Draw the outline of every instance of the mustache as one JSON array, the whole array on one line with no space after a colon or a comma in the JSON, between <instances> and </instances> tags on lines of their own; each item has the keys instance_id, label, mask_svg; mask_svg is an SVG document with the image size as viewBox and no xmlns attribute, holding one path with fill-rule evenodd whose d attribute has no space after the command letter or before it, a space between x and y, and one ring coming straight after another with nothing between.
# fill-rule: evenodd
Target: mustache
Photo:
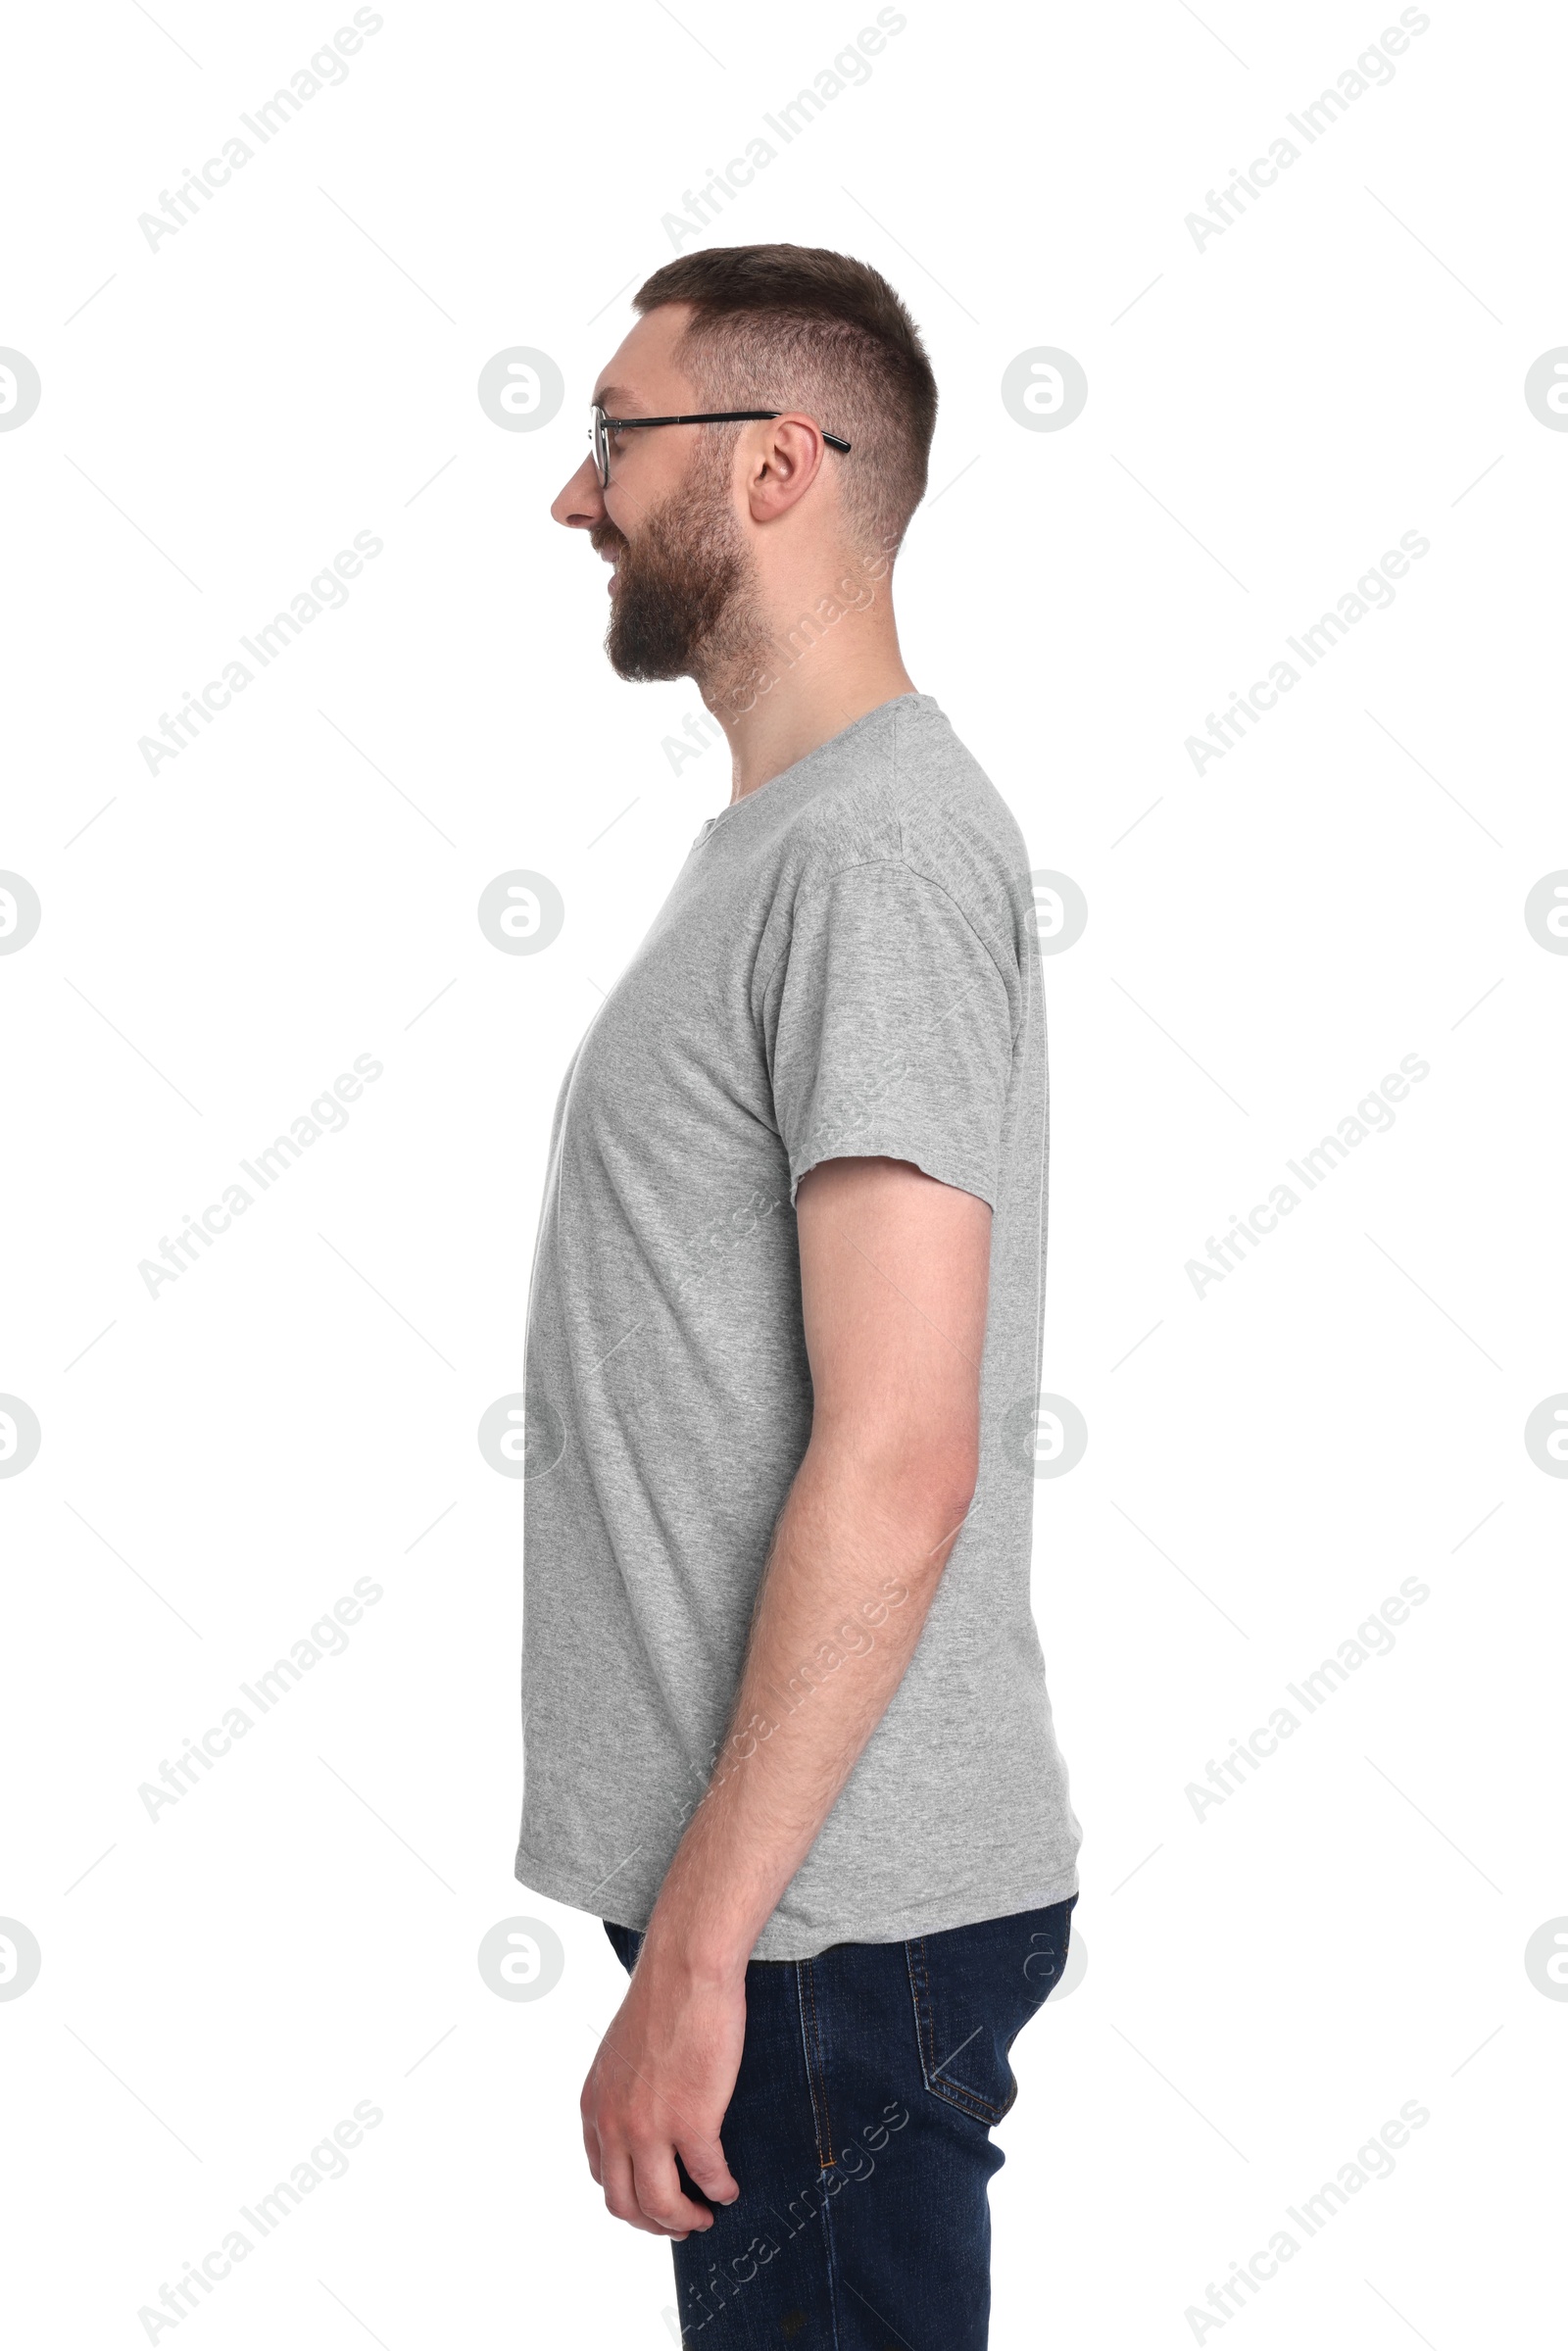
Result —
<instances>
[{"instance_id":1,"label":"mustache","mask_svg":"<svg viewBox=\"0 0 1568 2351\"><path fill-rule=\"evenodd\" d=\"M624 534L607 518L592 527L589 534L591 547L596 554L601 554L608 548L618 552L624 551L628 544Z\"/></svg>"}]
</instances>

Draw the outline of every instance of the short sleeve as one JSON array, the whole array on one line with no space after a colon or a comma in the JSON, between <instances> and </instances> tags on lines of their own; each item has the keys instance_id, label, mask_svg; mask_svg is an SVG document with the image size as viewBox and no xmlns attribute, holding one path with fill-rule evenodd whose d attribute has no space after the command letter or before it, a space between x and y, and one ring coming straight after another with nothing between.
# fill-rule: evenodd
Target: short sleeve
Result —
<instances>
[{"instance_id":1,"label":"short sleeve","mask_svg":"<svg viewBox=\"0 0 1568 2351\"><path fill-rule=\"evenodd\" d=\"M1003 1123L1012 1061L1015 1004L1001 967L956 902L941 886L897 859L856 865L835 875L797 906L789 944L767 985L766 1009L774 1111L789 1162L792 1198L808 1169L835 1156L887 1156L909 1161L937 1180L997 1204Z\"/></svg>"}]
</instances>

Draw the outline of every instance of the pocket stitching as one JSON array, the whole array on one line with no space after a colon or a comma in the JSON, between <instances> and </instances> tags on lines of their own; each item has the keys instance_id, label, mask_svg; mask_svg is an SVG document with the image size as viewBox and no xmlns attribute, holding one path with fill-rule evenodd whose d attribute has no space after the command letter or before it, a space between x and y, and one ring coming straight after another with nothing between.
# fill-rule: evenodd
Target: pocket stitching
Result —
<instances>
[{"instance_id":1,"label":"pocket stitching","mask_svg":"<svg viewBox=\"0 0 1568 2351\"><path fill-rule=\"evenodd\" d=\"M974 2120L990 2126L1001 2120L1016 2097L1016 2087L1004 2106L999 2107L977 2090L956 2079L946 2067L936 2075L935 2019L925 1936L906 1939L906 1950L923 2082L926 2089Z\"/></svg>"}]
</instances>

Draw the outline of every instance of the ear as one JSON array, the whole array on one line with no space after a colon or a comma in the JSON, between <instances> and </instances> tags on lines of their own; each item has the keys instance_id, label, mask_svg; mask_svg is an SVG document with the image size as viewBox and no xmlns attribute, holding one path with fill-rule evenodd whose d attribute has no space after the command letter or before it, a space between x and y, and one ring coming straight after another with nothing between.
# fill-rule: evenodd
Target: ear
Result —
<instances>
[{"instance_id":1,"label":"ear","mask_svg":"<svg viewBox=\"0 0 1568 2351\"><path fill-rule=\"evenodd\" d=\"M824 464L827 449L818 426L809 417L791 413L754 428L760 437L751 447L745 484L751 519L760 524L778 519L791 511L811 487Z\"/></svg>"}]
</instances>

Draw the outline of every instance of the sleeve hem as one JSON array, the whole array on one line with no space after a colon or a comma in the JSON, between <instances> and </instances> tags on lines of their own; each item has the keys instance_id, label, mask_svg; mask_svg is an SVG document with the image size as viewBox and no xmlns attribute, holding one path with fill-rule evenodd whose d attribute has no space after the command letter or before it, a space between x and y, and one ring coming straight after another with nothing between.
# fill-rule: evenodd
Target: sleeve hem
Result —
<instances>
[{"instance_id":1,"label":"sleeve hem","mask_svg":"<svg viewBox=\"0 0 1568 2351\"><path fill-rule=\"evenodd\" d=\"M815 1167L836 1159L882 1157L908 1162L935 1181L977 1198L995 1212L1000 1187L994 1175L896 1132L875 1130L858 1136L853 1142L831 1143L820 1150L808 1150L790 1160L790 1202L793 1208L800 1181Z\"/></svg>"}]
</instances>

